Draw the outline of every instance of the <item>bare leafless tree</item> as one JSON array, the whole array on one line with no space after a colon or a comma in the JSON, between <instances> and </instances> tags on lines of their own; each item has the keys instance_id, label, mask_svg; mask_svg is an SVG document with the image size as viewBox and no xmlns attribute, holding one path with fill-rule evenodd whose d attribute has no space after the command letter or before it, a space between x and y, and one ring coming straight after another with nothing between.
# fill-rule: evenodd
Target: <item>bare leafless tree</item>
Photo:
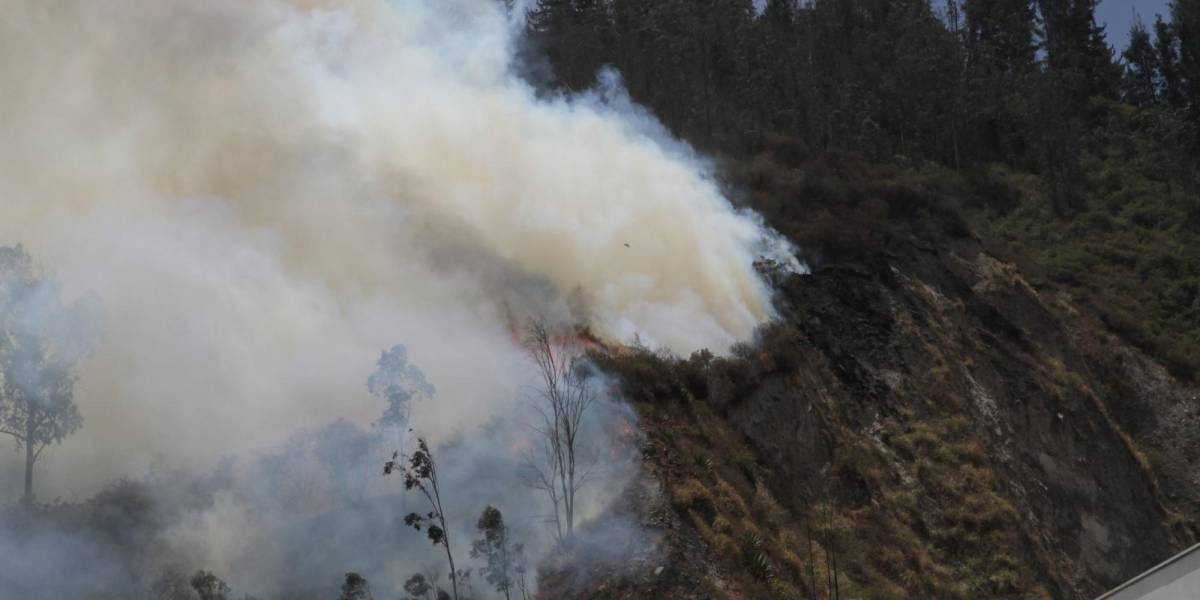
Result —
<instances>
[{"instance_id":1,"label":"bare leafless tree","mask_svg":"<svg viewBox=\"0 0 1200 600\"><path fill-rule=\"evenodd\" d=\"M533 404L539 420L533 427L539 438L540 447L530 453L528 482L532 487L545 491L553 506L557 538L561 542L571 537L574 531L577 492L586 482L594 465L582 465L581 432L586 414L598 397L580 347L567 340L556 340L544 323L532 322L528 327L525 346L539 374L538 400Z\"/></svg>"},{"instance_id":2,"label":"bare leafless tree","mask_svg":"<svg viewBox=\"0 0 1200 600\"><path fill-rule=\"evenodd\" d=\"M522 478L527 486L545 493L550 501L553 512L546 520L553 523L556 529L556 540L561 542L563 537L562 522L562 505L558 482L557 453L551 440L542 439L540 425L534 429L539 433L539 438L533 447L525 451L523 459L525 468Z\"/></svg>"}]
</instances>

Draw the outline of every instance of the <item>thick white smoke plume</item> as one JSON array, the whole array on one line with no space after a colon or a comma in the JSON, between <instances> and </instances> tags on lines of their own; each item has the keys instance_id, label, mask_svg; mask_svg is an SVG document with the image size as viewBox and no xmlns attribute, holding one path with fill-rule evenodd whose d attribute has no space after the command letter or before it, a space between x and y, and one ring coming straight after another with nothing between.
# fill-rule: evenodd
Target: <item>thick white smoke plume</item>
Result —
<instances>
[{"instance_id":1,"label":"thick white smoke plume","mask_svg":"<svg viewBox=\"0 0 1200 600\"><path fill-rule=\"evenodd\" d=\"M141 476L178 466L209 469L220 457L276 446L296 432L344 418L365 425L383 410L364 385L380 350L402 341L439 393L413 416L436 442L478 429L523 395L529 368L513 344L512 325L534 315L560 323L585 322L599 335L687 352L704 346L721 352L770 316L768 292L750 264L760 254L791 263L785 247L752 215L732 210L702 163L624 99L616 82L581 97L541 99L513 73L514 30L495 0L2 0L0 15L0 244L21 243L65 285L67 297L94 292L105 309L105 336L85 365L76 391L85 426L42 460L38 482L40 498L85 496L115 476ZM0 456L3 481L19 481L19 455L6 452Z\"/></svg>"}]
</instances>

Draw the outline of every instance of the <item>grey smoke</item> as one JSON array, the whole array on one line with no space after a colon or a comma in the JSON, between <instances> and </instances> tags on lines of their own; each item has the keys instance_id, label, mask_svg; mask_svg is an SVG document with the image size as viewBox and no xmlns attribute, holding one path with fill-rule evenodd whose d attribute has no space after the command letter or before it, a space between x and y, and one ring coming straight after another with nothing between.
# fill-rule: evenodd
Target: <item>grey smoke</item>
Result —
<instances>
[{"instance_id":1,"label":"grey smoke","mask_svg":"<svg viewBox=\"0 0 1200 600\"><path fill-rule=\"evenodd\" d=\"M641 342L683 353L705 346L720 353L772 316L768 289L750 264L762 254L798 269L787 246L752 214L736 210L722 197L709 166L630 101L612 72L582 95L541 98L513 73L514 29L493 0L160 0L4 0L0 10L0 243L23 242L63 284L68 299L94 293L105 310L105 335L83 367L76 393L85 427L42 459L39 474L40 498L85 499L118 477L157 482L166 473L205 474L231 456L229 479L187 510L176 510L153 540L166 552L245 586L265 576L263 594L287 587L286 574L313 574L294 563L306 531L344 528L374 552L388 542L373 515L395 516L391 491L353 456L404 440L376 440L371 426L385 408L364 384L382 351L401 341L438 393L413 406L413 422L455 461L465 487L463 524L489 501L534 528L530 500L498 464L522 431L517 417L530 374L512 327L531 316L562 324L582 321L607 340ZM0 453L0 479L17 482L20 466L15 453ZM599 484L587 510L594 516L607 501ZM330 546L352 557L348 541L330 534ZM504 423L490 438L478 433Z\"/></svg>"}]
</instances>

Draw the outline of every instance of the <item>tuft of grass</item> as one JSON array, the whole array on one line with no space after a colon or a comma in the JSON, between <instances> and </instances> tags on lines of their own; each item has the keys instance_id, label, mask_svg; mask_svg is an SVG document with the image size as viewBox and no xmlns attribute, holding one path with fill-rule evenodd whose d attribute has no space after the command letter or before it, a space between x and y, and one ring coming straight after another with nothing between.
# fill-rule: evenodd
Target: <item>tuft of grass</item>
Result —
<instances>
[{"instance_id":1,"label":"tuft of grass","mask_svg":"<svg viewBox=\"0 0 1200 600\"><path fill-rule=\"evenodd\" d=\"M760 581L768 582L774 579L774 569L769 557L761 547L749 547L743 549L745 565L751 576Z\"/></svg>"},{"instance_id":2,"label":"tuft of grass","mask_svg":"<svg viewBox=\"0 0 1200 600\"><path fill-rule=\"evenodd\" d=\"M712 530L720 534L729 534L733 531L733 527L729 520L724 515L717 515L712 522Z\"/></svg>"},{"instance_id":3,"label":"tuft of grass","mask_svg":"<svg viewBox=\"0 0 1200 600\"><path fill-rule=\"evenodd\" d=\"M709 513L713 512L713 499L711 493L699 480L692 478L677 486L672 489L672 497L676 506L682 509L691 509Z\"/></svg>"},{"instance_id":4,"label":"tuft of grass","mask_svg":"<svg viewBox=\"0 0 1200 600\"><path fill-rule=\"evenodd\" d=\"M739 543L743 549L761 549L763 542L761 537L756 531L747 529L739 537Z\"/></svg>"}]
</instances>

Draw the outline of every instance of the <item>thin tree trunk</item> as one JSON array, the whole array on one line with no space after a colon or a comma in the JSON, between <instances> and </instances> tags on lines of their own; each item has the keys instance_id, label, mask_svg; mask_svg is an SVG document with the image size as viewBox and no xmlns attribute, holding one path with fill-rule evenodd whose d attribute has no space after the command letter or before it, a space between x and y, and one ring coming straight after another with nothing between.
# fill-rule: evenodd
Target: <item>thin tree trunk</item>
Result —
<instances>
[{"instance_id":1,"label":"thin tree trunk","mask_svg":"<svg viewBox=\"0 0 1200 600\"><path fill-rule=\"evenodd\" d=\"M837 565L836 542L834 527L834 522L835 514L832 501L830 499L829 503L828 538L828 549L831 567L833 588L832 589L834 599L840 600L840 589Z\"/></svg>"},{"instance_id":2,"label":"thin tree trunk","mask_svg":"<svg viewBox=\"0 0 1200 600\"><path fill-rule=\"evenodd\" d=\"M575 492L575 467L574 440L572 439L568 448L568 500L566 513L568 538L573 536L574 508Z\"/></svg>"},{"instance_id":3,"label":"thin tree trunk","mask_svg":"<svg viewBox=\"0 0 1200 600\"><path fill-rule=\"evenodd\" d=\"M444 511L440 496L440 491L436 466L430 457L430 473L428 477L430 486L428 489L421 485L420 488L434 509L442 530L441 542L446 552L450 569L450 579L452 586L454 600L459 600L457 580L457 572L453 558L450 540L449 529L447 525ZM422 450L425 442L421 440Z\"/></svg>"},{"instance_id":4,"label":"thin tree trunk","mask_svg":"<svg viewBox=\"0 0 1200 600\"><path fill-rule=\"evenodd\" d=\"M510 589L512 582L510 575L510 559L508 551L508 535L506 530L500 546L503 568L502 591L506 600L511 600Z\"/></svg>"},{"instance_id":5,"label":"thin tree trunk","mask_svg":"<svg viewBox=\"0 0 1200 600\"><path fill-rule=\"evenodd\" d=\"M436 502L436 506L439 520L441 524L443 532L442 542L447 554L450 570L450 578L452 585L454 600L459 600L457 580L458 575L453 558L450 542L449 528L447 527L436 479L436 474L432 482Z\"/></svg>"},{"instance_id":6,"label":"thin tree trunk","mask_svg":"<svg viewBox=\"0 0 1200 600\"><path fill-rule=\"evenodd\" d=\"M566 419L561 406L562 400L558 399L555 411L556 424L554 433L555 437L556 454L558 463L558 482L562 495L564 519L566 523L566 539L572 538L573 530L572 505L571 507L572 495L568 485L567 468L568 464L565 435L562 431L562 423Z\"/></svg>"},{"instance_id":7,"label":"thin tree trunk","mask_svg":"<svg viewBox=\"0 0 1200 600\"><path fill-rule=\"evenodd\" d=\"M830 542L831 548L833 572L834 590L835 599L840 600L840 589L837 562L836 539L836 532L831 532Z\"/></svg>"},{"instance_id":8,"label":"thin tree trunk","mask_svg":"<svg viewBox=\"0 0 1200 600\"><path fill-rule=\"evenodd\" d=\"M446 551L451 572L450 577L453 591L454 599L459 600L457 580L457 573L449 543L448 534L444 533L446 536L444 540L444 544Z\"/></svg>"},{"instance_id":9,"label":"thin tree trunk","mask_svg":"<svg viewBox=\"0 0 1200 600\"><path fill-rule=\"evenodd\" d=\"M958 140L957 123L952 126L952 132L954 156L955 171L961 170L959 147Z\"/></svg>"},{"instance_id":10,"label":"thin tree trunk","mask_svg":"<svg viewBox=\"0 0 1200 600\"><path fill-rule=\"evenodd\" d=\"M811 525L812 516L809 516L805 525L808 557L809 576L811 596L814 600L818 598L817 583L815 572L815 562L814 558Z\"/></svg>"},{"instance_id":11,"label":"thin tree trunk","mask_svg":"<svg viewBox=\"0 0 1200 600\"><path fill-rule=\"evenodd\" d=\"M554 512L554 516L556 528L556 538L558 543L562 544L565 538L564 537L562 527L562 519L560 515L560 508L558 499L553 497L553 494L551 494ZM550 486L554 486L552 482Z\"/></svg>"},{"instance_id":12,"label":"thin tree trunk","mask_svg":"<svg viewBox=\"0 0 1200 600\"><path fill-rule=\"evenodd\" d=\"M826 570L827 598L832 599L834 596L833 569L830 551L831 544L830 539L830 530L831 524L828 518L827 513L824 509L822 519L826 521L823 533L824 541L824 550L826 566Z\"/></svg>"},{"instance_id":13,"label":"thin tree trunk","mask_svg":"<svg viewBox=\"0 0 1200 600\"><path fill-rule=\"evenodd\" d=\"M33 489L33 468L35 460L34 439L34 433L35 411L32 405L28 407L27 413L25 437L24 443L25 447L25 459L24 494L23 501L25 505L31 506L34 500Z\"/></svg>"}]
</instances>

